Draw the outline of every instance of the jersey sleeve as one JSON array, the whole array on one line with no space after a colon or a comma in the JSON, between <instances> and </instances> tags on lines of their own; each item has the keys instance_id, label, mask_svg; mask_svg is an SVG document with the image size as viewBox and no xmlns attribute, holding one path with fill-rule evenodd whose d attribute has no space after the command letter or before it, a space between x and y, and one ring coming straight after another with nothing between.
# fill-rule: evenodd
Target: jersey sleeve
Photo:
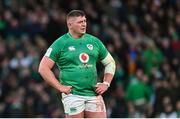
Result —
<instances>
[{"instance_id":1,"label":"jersey sleeve","mask_svg":"<svg viewBox=\"0 0 180 119\"><path fill-rule=\"evenodd\" d=\"M45 54L45 56L49 57L51 59L55 62L57 61L60 55L60 50L61 46L59 44L59 39L55 41L54 41L52 45L51 43L51 45L47 50Z\"/></svg>"},{"instance_id":2,"label":"jersey sleeve","mask_svg":"<svg viewBox=\"0 0 180 119\"><path fill-rule=\"evenodd\" d=\"M108 52L108 51L102 42L98 39L97 40L99 48L99 54L98 59L101 60L102 60L107 56Z\"/></svg>"}]
</instances>

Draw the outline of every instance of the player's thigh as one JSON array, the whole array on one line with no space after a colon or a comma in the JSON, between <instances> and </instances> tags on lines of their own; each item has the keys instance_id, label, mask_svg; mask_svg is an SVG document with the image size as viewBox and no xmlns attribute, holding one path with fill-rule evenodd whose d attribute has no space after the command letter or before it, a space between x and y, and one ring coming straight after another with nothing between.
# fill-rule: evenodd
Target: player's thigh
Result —
<instances>
[{"instance_id":1,"label":"player's thigh","mask_svg":"<svg viewBox=\"0 0 180 119\"><path fill-rule=\"evenodd\" d=\"M84 110L83 112L73 115L66 115L66 118L84 118Z\"/></svg>"},{"instance_id":2,"label":"player's thigh","mask_svg":"<svg viewBox=\"0 0 180 119\"><path fill-rule=\"evenodd\" d=\"M107 118L106 112L92 112L87 111L83 112L85 113L85 118Z\"/></svg>"},{"instance_id":3,"label":"player's thigh","mask_svg":"<svg viewBox=\"0 0 180 119\"><path fill-rule=\"evenodd\" d=\"M77 96L78 95L68 94L69 95L62 94L62 101L64 108L64 110L67 118L68 116L69 118L74 116L75 117L79 117L79 118L84 115L85 105L85 101L84 99Z\"/></svg>"},{"instance_id":4,"label":"player's thigh","mask_svg":"<svg viewBox=\"0 0 180 119\"><path fill-rule=\"evenodd\" d=\"M88 98L88 100L86 100L85 107L85 117L88 118L106 118L106 108L104 102L104 101L101 95L97 96L95 96L91 98Z\"/></svg>"}]
</instances>

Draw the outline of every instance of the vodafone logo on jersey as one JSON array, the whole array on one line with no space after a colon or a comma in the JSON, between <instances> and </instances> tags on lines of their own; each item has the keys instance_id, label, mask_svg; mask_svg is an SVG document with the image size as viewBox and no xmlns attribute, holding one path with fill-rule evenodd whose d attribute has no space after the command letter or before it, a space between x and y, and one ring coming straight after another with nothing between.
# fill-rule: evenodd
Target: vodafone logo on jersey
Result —
<instances>
[{"instance_id":1,"label":"vodafone logo on jersey","mask_svg":"<svg viewBox=\"0 0 180 119\"><path fill-rule=\"evenodd\" d=\"M83 63L87 63L89 60L89 55L85 53L81 53L79 56L80 61Z\"/></svg>"}]
</instances>

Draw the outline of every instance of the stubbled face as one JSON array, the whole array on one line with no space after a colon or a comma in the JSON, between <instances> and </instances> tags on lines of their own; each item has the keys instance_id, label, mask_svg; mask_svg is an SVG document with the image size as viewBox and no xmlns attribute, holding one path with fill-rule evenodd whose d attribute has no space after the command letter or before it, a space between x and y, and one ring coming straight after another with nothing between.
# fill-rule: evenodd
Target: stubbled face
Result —
<instances>
[{"instance_id":1,"label":"stubbled face","mask_svg":"<svg viewBox=\"0 0 180 119\"><path fill-rule=\"evenodd\" d=\"M73 32L77 34L82 35L85 33L86 33L86 25L87 25L86 21L86 17L84 16L79 16L77 17L70 17L67 22L68 26L69 29Z\"/></svg>"}]
</instances>

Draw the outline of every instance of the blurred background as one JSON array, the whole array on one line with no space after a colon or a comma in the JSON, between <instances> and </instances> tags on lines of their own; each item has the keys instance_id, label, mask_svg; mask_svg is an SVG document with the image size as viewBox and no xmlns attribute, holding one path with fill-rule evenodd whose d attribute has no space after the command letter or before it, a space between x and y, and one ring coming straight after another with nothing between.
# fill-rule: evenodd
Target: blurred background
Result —
<instances>
[{"instance_id":1,"label":"blurred background","mask_svg":"<svg viewBox=\"0 0 180 119\"><path fill-rule=\"evenodd\" d=\"M73 9L79 9L84 10L87 16L88 28L87 32L100 38L112 55L116 61L117 69L110 88L103 96L106 104L108 117L114 118L118 118L134 117L138 118L143 117L173 118L180 117L180 41L180 0L92 0L6 0L0 0L0 117L54 117L58 118L64 116L60 93L45 83L37 71L40 60L52 42L62 35L67 32L66 23L66 14ZM99 62L97 65L99 78L103 76L102 66ZM59 73L56 66L53 70L57 76Z\"/></svg>"}]
</instances>

